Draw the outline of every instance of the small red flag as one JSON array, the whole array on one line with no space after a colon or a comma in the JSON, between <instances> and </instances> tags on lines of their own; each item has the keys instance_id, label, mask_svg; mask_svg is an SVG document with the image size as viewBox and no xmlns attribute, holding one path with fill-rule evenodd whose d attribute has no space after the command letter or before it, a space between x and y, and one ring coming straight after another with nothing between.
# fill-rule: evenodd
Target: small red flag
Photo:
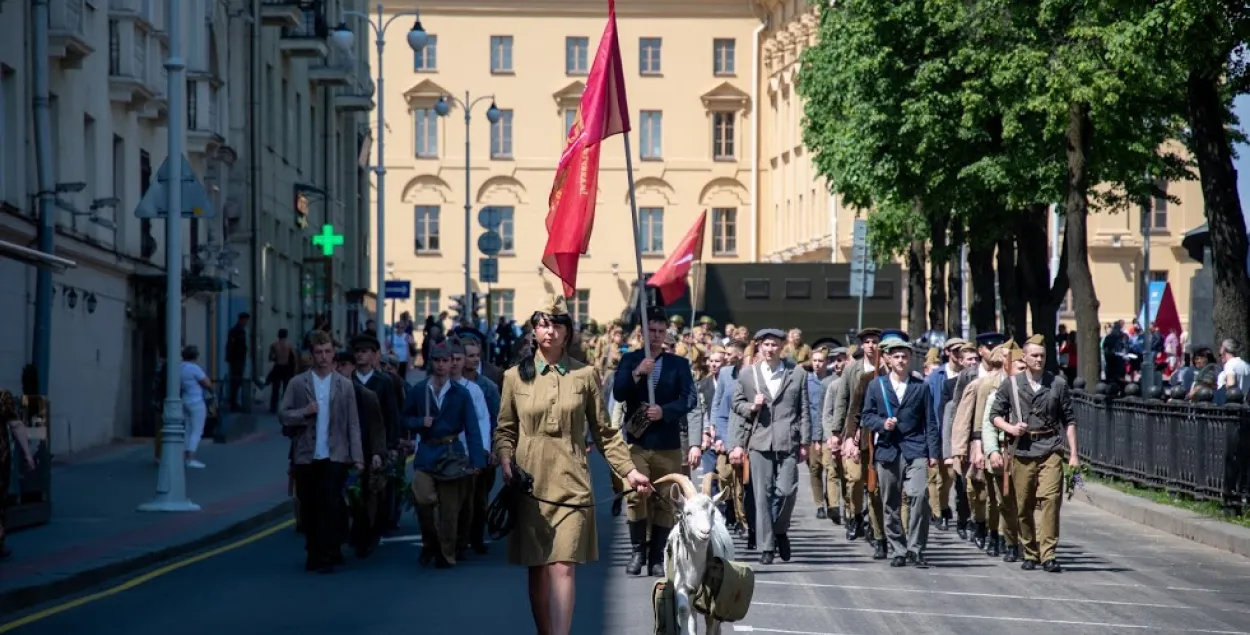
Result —
<instances>
[{"instance_id":1,"label":"small red flag","mask_svg":"<svg viewBox=\"0 0 1250 635\"><path fill-rule=\"evenodd\" d=\"M565 297L572 297L575 292L579 257L587 252L593 228L601 141L611 136L630 131L630 125L626 100L623 68L617 35L614 1L608 0L608 22L604 32L581 99L576 119L568 134L566 147L561 156L549 200L549 212L546 222L549 235L541 262L561 280Z\"/></svg>"},{"instance_id":2,"label":"small red flag","mask_svg":"<svg viewBox=\"0 0 1250 635\"><path fill-rule=\"evenodd\" d=\"M662 300L667 307L685 294L687 287L686 279L694 261L700 260L704 238L704 229L708 210L704 210L682 240L661 266L648 280L646 284L658 289Z\"/></svg>"}]
</instances>

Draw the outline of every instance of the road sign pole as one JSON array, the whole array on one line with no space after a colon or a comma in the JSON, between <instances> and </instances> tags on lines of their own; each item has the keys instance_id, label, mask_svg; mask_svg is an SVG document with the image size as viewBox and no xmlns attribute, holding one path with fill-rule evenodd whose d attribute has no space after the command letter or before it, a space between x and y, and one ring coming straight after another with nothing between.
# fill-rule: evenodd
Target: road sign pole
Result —
<instances>
[{"instance_id":1,"label":"road sign pole","mask_svg":"<svg viewBox=\"0 0 1250 635\"><path fill-rule=\"evenodd\" d=\"M174 182L174 167L169 170L168 202L166 216L166 353L165 357L166 391L164 405L160 464L157 478L156 497L151 501L139 506L139 510L164 512L197 511L201 508L187 499L185 484L185 424L180 389L182 332L182 269L181 220L183 180L180 162L178 181ZM168 30L168 56L165 62L168 84L168 155L165 163L180 161L183 154L183 136L185 132L185 64L181 56L181 10L185 0L167 0L167 23L176 26Z\"/></svg>"}]
</instances>

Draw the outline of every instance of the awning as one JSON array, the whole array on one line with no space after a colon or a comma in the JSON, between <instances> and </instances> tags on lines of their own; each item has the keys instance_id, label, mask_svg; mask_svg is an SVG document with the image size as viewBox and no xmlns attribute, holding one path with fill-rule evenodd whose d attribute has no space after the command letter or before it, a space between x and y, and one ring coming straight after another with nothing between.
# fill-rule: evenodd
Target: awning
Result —
<instances>
[{"instance_id":1,"label":"awning","mask_svg":"<svg viewBox=\"0 0 1250 635\"><path fill-rule=\"evenodd\" d=\"M20 245L0 240L0 254L36 267L59 271L77 267L77 262L42 252Z\"/></svg>"}]
</instances>

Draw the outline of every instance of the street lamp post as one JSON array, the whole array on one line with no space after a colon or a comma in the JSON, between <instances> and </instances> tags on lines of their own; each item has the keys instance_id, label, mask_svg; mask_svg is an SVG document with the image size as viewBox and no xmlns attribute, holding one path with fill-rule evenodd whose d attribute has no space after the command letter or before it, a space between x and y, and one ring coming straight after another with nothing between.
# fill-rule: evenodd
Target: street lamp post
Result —
<instances>
[{"instance_id":1,"label":"street lamp post","mask_svg":"<svg viewBox=\"0 0 1250 635\"><path fill-rule=\"evenodd\" d=\"M377 296L375 321L380 333L382 332L385 303L385 202L385 119L384 60L385 32L396 19L403 17L413 17L414 24L407 35L407 43L414 52L421 52L428 42L428 36L421 25L418 11L414 10L395 13L389 19L385 17L383 4L376 4L376 21L364 12L344 10L341 15L360 18L370 25L374 32L377 57L376 93L377 97L376 113L377 154L376 163L372 168L377 183L376 220L376 277ZM351 53L354 43L354 34L344 23L340 23L329 38L343 53ZM383 341L382 351L390 349Z\"/></svg>"},{"instance_id":2,"label":"street lamp post","mask_svg":"<svg viewBox=\"0 0 1250 635\"><path fill-rule=\"evenodd\" d=\"M451 95L444 95L435 106L435 112L440 116L447 116L451 111L452 103L459 105L464 114L465 134L465 166L464 170L465 188L464 223L465 227L464 284L464 312L462 322L466 320L476 329L477 324L471 324L473 308L472 304L471 261L472 252L471 243L472 224L471 159L471 141L470 134L472 109L480 102L490 100L490 104L486 112L486 118L492 125L499 121L501 114L494 101L494 95L488 95L473 100L467 90L463 101Z\"/></svg>"}]
</instances>

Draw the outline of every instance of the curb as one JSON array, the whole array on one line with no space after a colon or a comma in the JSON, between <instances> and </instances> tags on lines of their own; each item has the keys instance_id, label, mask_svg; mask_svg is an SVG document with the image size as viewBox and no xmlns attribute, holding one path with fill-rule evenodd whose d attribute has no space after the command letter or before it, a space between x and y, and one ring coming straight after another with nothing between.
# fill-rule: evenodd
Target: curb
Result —
<instances>
[{"instance_id":1,"label":"curb","mask_svg":"<svg viewBox=\"0 0 1250 635\"><path fill-rule=\"evenodd\" d=\"M1133 496L1099 484L1087 482L1083 488L1077 490L1075 498L1114 515L1191 541L1250 558L1250 529L1208 517L1186 510L1167 506Z\"/></svg>"},{"instance_id":2,"label":"curb","mask_svg":"<svg viewBox=\"0 0 1250 635\"><path fill-rule=\"evenodd\" d=\"M263 512L240 520L220 530L187 542L136 555L127 559L78 572L66 578L50 582L37 584L0 593L0 615L17 616L41 605L69 596L78 594L108 582L213 546L226 540L252 531L284 517L290 517L295 501L288 499Z\"/></svg>"}]
</instances>

